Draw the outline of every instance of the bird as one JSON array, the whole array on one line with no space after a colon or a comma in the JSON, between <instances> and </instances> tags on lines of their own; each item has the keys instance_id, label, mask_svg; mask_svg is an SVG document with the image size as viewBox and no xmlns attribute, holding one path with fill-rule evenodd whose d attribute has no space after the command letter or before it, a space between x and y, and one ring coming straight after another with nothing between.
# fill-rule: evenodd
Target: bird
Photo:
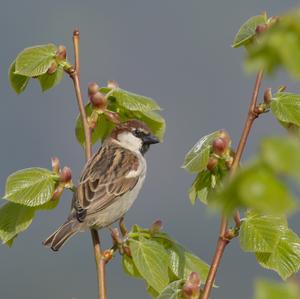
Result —
<instances>
[{"instance_id":1,"label":"bird","mask_svg":"<svg viewBox=\"0 0 300 299\"><path fill-rule=\"evenodd\" d=\"M72 201L71 210L66 222L63 224L42 243L47 247L50 247L53 251L57 251L74 235L79 232L89 229L101 229L109 226L123 217L130 208L136 199L144 182L146 176L147 164L144 156L151 144L159 143L159 139L153 135L148 126L142 121L136 119L132 119L127 121L119 123L112 131L110 135L106 138L99 149L88 161L84 167L78 185L75 190Z\"/></svg>"}]
</instances>

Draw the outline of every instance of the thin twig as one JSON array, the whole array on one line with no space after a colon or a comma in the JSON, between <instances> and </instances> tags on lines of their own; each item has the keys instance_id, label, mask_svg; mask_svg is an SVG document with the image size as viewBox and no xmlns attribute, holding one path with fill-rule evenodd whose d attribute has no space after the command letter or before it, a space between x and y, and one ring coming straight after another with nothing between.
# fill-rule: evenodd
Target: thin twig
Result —
<instances>
[{"instance_id":1,"label":"thin twig","mask_svg":"<svg viewBox=\"0 0 300 299\"><path fill-rule=\"evenodd\" d=\"M73 35L74 52L75 60L75 67L71 67L65 70L70 76L73 82L75 90L78 107L80 112L80 116L83 124L85 140L85 156L87 162L92 156L92 150L91 131L88 124L85 108L80 85L80 69L79 46L79 30L74 30ZM91 229L91 234L93 242L95 259L97 268L98 286L99 299L106 299L106 292L105 269L105 262L102 256L102 254L98 232L96 229Z\"/></svg>"},{"instance_id":2,"label":"thin twig","mask_svg":"<svg viewBox=\"0 0 300 299\"><path fill-rule=\"evenodd\" d=\"M262 70L258 72L255 83L251 100L247 117L244 127L236 152L233 163L231 167L231 176L235 173L238 167L246 144L248 139L249 133L252 127L254 121L258 116L256 110L258 95L261 84L263 77L263 72ZM227 244L231 241L226 237L226 233L228 230L228 220L226 216L222 214L219 236L214 255L207 278L201 298L202 299L208 299L210 295L219 265L225 249ZM240 217L238 211L234 217L236 223L240 223Z\"/></svg>"}]
</instances>

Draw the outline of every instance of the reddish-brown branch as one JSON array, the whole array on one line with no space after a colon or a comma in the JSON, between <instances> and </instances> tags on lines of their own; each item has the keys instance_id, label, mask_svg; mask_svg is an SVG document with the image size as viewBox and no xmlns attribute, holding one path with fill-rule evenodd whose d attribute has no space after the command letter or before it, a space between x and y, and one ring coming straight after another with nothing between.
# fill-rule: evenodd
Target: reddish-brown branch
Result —
<instances>
[{"instance_id":1,"label":"reddish-brown branch","mask_svg":"<svg viewBox=\"0 0 300 299\"><path fill-rule=\"evenodd\" d=\"M75 62L75 67L69 67L66 71L70 76L73 82L76 95L77 102L80 114L81 119L83 124L85 140L85 156L87 162L92 156L92 146L91 131L88 124L87 117L84 105L80 84L80 69L79 46L79 30L74 30L73 35L73 39ZM91 229L91 235L93 242L95 259L97 268L98 286L99 299L106 299L106 292L105 269L105 261L102 257L102 252L98 232L97 230Z\"/></svg>"},{"instance_id":2,"label":"reddish-brown branch","mask_svg":"<svg viewBox=\"0 0 300 299\"><path fill-rule=\"evenodd\" d=\"M258 95L261 84L263 77L263 71L261 70L257 75L247 117L242 134L241 135L232 166L231 167L231 175L233 175L237 169L239 165L248 137L254 121L258 116L256 110ZM219 266L225 249L230 240L226 238L226 234L228 230L228 221L227 217L223 214L220 227L219 238L216 246L215 253L210 268L204 288L201 299L208 299L210 295L216 275ZM237 211L234 216L234 220L238 226L240 223L240 217Z\"/></svg>"}]
</instances>

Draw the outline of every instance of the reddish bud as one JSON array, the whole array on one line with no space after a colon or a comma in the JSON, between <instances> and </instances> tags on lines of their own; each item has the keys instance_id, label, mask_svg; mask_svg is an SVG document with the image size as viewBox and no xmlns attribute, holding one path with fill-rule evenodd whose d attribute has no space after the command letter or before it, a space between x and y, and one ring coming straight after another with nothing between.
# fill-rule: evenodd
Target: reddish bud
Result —
<instances>
[{"instance_id":1,"label":"reddish bud","mask_svg":"<svg viewBox=\"0 0 300 299\"><path fill-rule=\"evenodd\" d=\"M58 157L52 157L51 159L51 163L53 172L58 173L59 173L60 169L60 162Z\"/></svg>"},{"instance_id":2,"label":"reddish bud","mask_svg":"<svg viewBox=\"0 0 300 299\"><path fill-rule=\"evenodd\" d=\"M260 34L264 32L268 29L268 25L266 24L261 24L257 26L255 32L256 30L256 34Z\"/></svg>"},{"instance_id":3,"label":"reddish bud","mask_svg":"<svg viewBox=\"0 0 300 299\"><path fill-rule=\"evenodd\" d=\"M71 181L72 177L72 172L70 168L68 167L64 167L60 173L60 181L64 183L67 183Z\"/></svg>"},{"instance_id":4,"label":"reddish bud","mask_svg":"<svg viewBox=\"0 0 300 299\"><path fill-rule=\"evenodd\" d=\"M224 138L220 137L218 137L213 141L212 148L214 153L220 156L222 156L225 152L227 150L228 144Z\"/></svg>"},{"instance_id":5,"label":"reddish bud","mask_svg":"<svg viewBox=\"0 0 300 299\"><path fill-rule=\"evenodd\" d=\"M192 272L189 276L182 289L182 292L183 298L188 299L194 299L199 298L200 292L200 278L197 272Z\"/></svg>"},{"instance_id":6,"label":"reddish bud","mask_svg":"<svg viewBox=\"0 0 300 299\"><path fill-rule=\"evenodd\" d=\"M231 140L229 133L224 129L221 129L219 132L219 137L224 139L226 142L228 146Z\"/></svg>"},{"instance_id":7,"label":"reddish bud","mask_svg":"<svg viewBox=\"0 0 300 299\"><path fill-rule=\"evenodd\" d=\"M52 196L52 200L58 200L61 196L64 190L63 186L59 185L55 190Z\"/></svg>"},{"instance_id":8,"label":"reddish bud","mask_svg":"<svg viewBox=\"0 0 300 299\"><path fill-rule=\"evenodd\" d=\"M264 103L268 105L268 103L269 105L272 99L272 95L271 88L267 88L264 92Z\"/></svg>"},{"instance_id":9,"label":"reddish bud","mask_svg":"<svg viewBox=\"0 0 300 299\"><path fill-rule=\"evenodd\" d=\"M54 61L48 69L47 72L48 74L52 74L56 72L57 68L57 63Z\"/></svg>"},{"instance_id":10,"label":"reddish bud","mask_svg":"<svg viewBox=\"0 0 300 299\"><path fill-rule=\"evenodd\" d=\"M117 81L113 80L109 80L107 83L107 87L113 89L119 88L119 83L118 85Z\"/></svg>"},{"instance_id":11,"label":"reddish bud","mask_svg":"<svg viewBox=\"0 0 300 299\"><path fill-rule=\"evenodd\" d=\"M162 221L158 219L159 220L157 220L152 224L150 228L150 232L154 234L155 233L159 232L162 228Z\"/></svg>"},{"instance_id":12,"label":"reddish bud","mask_svg":"<svg viewBox=\"0 0 300 299\"><path fill-rule=\"evenodd\" d=\"M95 82L91 82L90 84L89 82L88 89L88 95L90 96L96 94L99 90L99 85Z\"/></svg>"},{"instance_id":13,"label":"reddish bud","mask_svg":"<svg viewBox=\"0 0 300 299\"><path fill-rule=\"evenodd\" d=\"M109 250L105 250L102 255L102 257L105 261L107 264L113 257L113 250L107 249Z\"/></svg>"},{"instance_id":14,"label":"reddish bud","mask_svg":"<svg viewBox=\"0 0 300 299\"><path fill-rule=\"evenodd\" d=\"M90 97L90 101L94 107L101 110L105 110L107 107L107 101L106 96L99 92L95 92L97 93L91 95Z\"/></svg>"},{"instance_id":15,"label":"reddish bud","mask_svg":"<svg viewBox=\"0 0 300 299\"><path fill-rule=\"evenodd\" d=\"M118 113L111 111L107 110L104 112L106 116L109 120L115 124L120 124L121 121L119 116Z\"/></svg>"},{"instance_id":16,"label":"reddish bud","mask_svg":"<svg viewBox=\"0 0 300 299\"><path fill-rule=\"evenodd\" d=\"M131 251L129 247L125 246L123 246L123 250L124 254L125 254L129 257L132 257Z\"/></svg>"},{"instance_id":17,"label":"reddish bud","mask_svg":"<svg viewBox=\"0 0 300 299\"><path fill-rule=\"evenodd\" d=\"M218 159L214 157L210 157L212 158L209 158L207 166L207 168L209 171L213 171L217 165L218 163Z\"/></svg>"},{"instance_id":18,"label":"reddish bud","mask_svg":"<svg viewBox=\"0 0 300 299\"><path fill-rule=\"evenodd\" d=\"M65 46L61 45L59 46L58 47L58 48L56 52L56 58L60 60L66 60L67 53L66 48Z\"/></svg>"}]
</instances>

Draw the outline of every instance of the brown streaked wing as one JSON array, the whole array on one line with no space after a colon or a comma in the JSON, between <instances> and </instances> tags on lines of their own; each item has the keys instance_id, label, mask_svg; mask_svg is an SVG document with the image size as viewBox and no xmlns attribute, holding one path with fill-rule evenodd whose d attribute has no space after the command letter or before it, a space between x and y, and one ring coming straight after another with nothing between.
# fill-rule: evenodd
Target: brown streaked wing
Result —
<instances>
[{"instance_id":1,"label":"brown streaked wing","mask_svg":"<svg viewBox=\"0 0 300 299\"><path fill-rule=\"evenodd\" d=\"M139 160L137 156L130 151L120 147L112 143L110 143L103 146L91 159L87 164L82 174L79 185L75 194L75 202L74 207L85 209L87 210L87 214L91 214L101 210L114 201L115 198L133 189L139 179L139 174L135 177L126 178L126 176L129 172L138 170L139 164Z\"/></svg>"}]
</instances>

